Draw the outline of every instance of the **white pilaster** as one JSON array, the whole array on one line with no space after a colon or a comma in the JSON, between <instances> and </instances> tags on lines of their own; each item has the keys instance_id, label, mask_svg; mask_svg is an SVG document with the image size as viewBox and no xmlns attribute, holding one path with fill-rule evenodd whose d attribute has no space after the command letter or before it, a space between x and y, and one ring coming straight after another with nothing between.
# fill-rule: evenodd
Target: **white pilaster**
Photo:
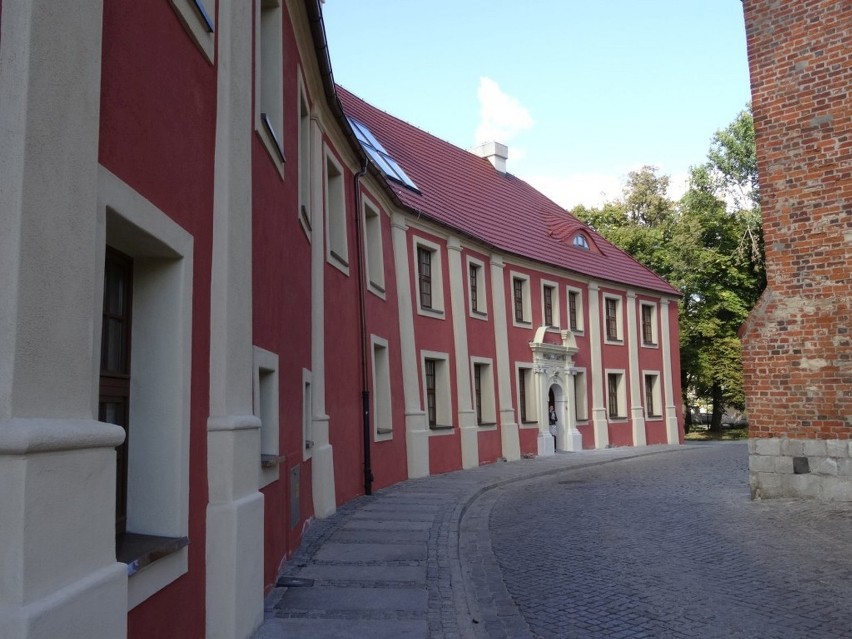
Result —
<instances>
[{"instance_id":1,"label":"white pilaster","mask_svg":"<svg viewBox=\"0 0 852 639\"><path fill-rule=\"evenodd\" d=\"M406 448L409 479L429 476L429 434L425 412L422 408L418 372L419 367L415 341L412 290L408 256L407 226L404 215L400 213L394 213L392 217L392 233L399 316L400 343L401 347L405 406Z\"/></svg>"},{"instance_id":2,"label":"white pilaster","mask_svg":"<svg viewBox=\"0 0 852 639\"><path fill-rule=\"evenodd\" d=\"M458 406L458 413L460 429L462 460L463 469L479 467L478 447L478 429L472 402L470 364L468 347L465 302L465 287L466 279L463 274L461 256L461 246L458 238L450 237L447 244L449 268L451 304L453 320Z\"/></svg>"},{"instance_id":3,"label":"white pilaster","mask_svg":"<svg viewBox=\"0 0 852 639\"><path fill-rule=\"evenodd\" d=\"M576 399L573 366L565 380L568 398L562 418L565 424L565 429L561 432L561 436L560 440L561 450L573 452L577 452L582 450L582 436L577 427L576 412Z\"/></svg>"},{"instance_id":4,"label":"white pilaster","mask_svg":"<svg viewBox=\"0 0 852 639\"><path fill-rule=\"evenodd\" d=\"M208 500L207 514L206 633L208 638L248 637L263 617L263 497L258 490L260 454L260 421L253 413L251 157L252 87L252 6L233 0L218 1L218 75L211 288L210 405L207 440Z\"/></svg>"},{"instance_id":5,"label":"white pilaster","mask_svg":"<svg viewBox=\"0 0 852 639\"><path fill-rule=\"evenodd\" d=\"M670 311L670 301L666 299L661 299L661 341L662 349L665 407L667 440L669 444L680 444L680 436L676 412L675 398L673 394L673 378L671 362L671 354Z\"/></svg>"},{"instance_id":6,"label":"white pilaster","mask_svg":"<svg viewBox=\"0 0 852 639\"><path fill-rule=\"evenodd\" d=\"M511 389L511 381L514 374L509 355L508 344L504 273L504 265L501 255L492 255L490 260L491 274L493 328L495 337L496 355L496 370L498 386L499 414L502 452L505 459L512 461L520 459L519 427L515 419Z\"/></svg>"},{"instance_id":7,"label":"white pilaster","mask_svg":"<svg viewBox=\"0 0 852 639\"><path fill-rule=\"evenodd\" d=\"M318 518L327 518L336 512L333 453L329 437L329 418L326 413L325 396L325 315L324 311L325 247L325 218L323 202L323 173L322 132L318 121L312 117L310 140L311 182L310 186L311 226L311 342L312 370L311 374L312 406L312 434L314 444L312 450L312 488L314 512Z\"/></svg>"},{"instance_id":8,"label":"white pilaster","mask_svg":"<svg viewBox=\"0 0 852 639\"><path fill-rule=\"evenodd\" d=\"M630 401L633 442L633 446L646 446L646 436L644 414L642 403L642 380L639 365L639 344L636 307L637 303L635 291L628 291L627 298L628 340L626 345L629 350Z\"/></svg>"},{"instance_id":9,"label":"white pilaster","mask_svg":"<svg viewBox=\"0 0 852 639\"><path fill-rule=\"evenodd\" d=\"M93 373L99 346L93 315L103 252L96 230L102 15L102 0L83 0L73 5L74 20L49 0L4 0L0 30L0 326L0 540L0 635L6 639L122 637L126 634L127 567L115 561L115 448L123 439L122 428L94 421L93 409L98 383Z\"/></svg>"},{"instance_id":10,"label":"white pilaster","mask_svg":"<svg viewBox=\"0 0 852 639\"><path fill-rule=\"evenodd\" d=\"M546 371L541 365L536 365L534 372L535 385L537 400L538 412L537 456L549 456L555 454L555 445L554 438L549 429L548 398L549 400L549 386Z\"/></svg>"},{"instance_id":11,"label":"white pilaster","mask_svg":"<svg viewBox=\"0 0 852 639\"><path fill-rule=\"evenodd\" d=\"M588 287L589 307L589 321L591 360L592 410L592 417L596 448L606 448L609 444L607 415L603 400L603 392L606 382L604 375L602 358L601 316L600 312L599 291L598 284L591 282Z\"/></svg>"}]
</instances>

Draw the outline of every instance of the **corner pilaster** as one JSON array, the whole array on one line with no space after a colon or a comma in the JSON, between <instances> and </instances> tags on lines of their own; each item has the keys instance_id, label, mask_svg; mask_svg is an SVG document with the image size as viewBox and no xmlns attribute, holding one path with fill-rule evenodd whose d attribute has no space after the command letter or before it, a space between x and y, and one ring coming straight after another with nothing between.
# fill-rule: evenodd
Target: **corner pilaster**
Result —
<instances>
[{"instance_id":1,"label":"corner pilaster","mask_svg":"<svg viewBox=\"0 0 852 639\"><path fill-rule=\"evenodd\" d=\"M511 391L511 382L513 375L508 349L508 342L504 272L504 262L500 255L492 255L490 260L491 274L492 310L496 352L496 368L498 387L499 413L502 453L507 461L520 460L519 427L516 420Z\"/></svg>"},{"instance_id":2,"label":"corner pilaster","mask_svg":"<svg viewBox=\"0 0 852 639\"><path fill-rule=\"evenodd\" d=\"M593 406L592 407L592 417L596 448L605 448L609 445L608 428L608 422L603 400L603 391L605 383L602 360L601 313L600 315L599 286L593 282L588 285L589 309L589 323L591 358L591 377Z\"/></svg>"}]
</instances>

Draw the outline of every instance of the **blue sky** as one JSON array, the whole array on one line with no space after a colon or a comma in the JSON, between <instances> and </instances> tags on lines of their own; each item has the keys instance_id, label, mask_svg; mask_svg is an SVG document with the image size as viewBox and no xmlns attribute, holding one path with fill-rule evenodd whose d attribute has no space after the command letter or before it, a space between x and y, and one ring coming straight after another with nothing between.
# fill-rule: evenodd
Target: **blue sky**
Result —
<instances>
[{"instance_id":1,"label":"blue sky","mask_svg":"<svg viewBox=\"0 0 852 639\"><path fill-rule=\"evenodd\" d=\"M370 103L414 125L465 149L495 139L509 146L508 170L531 183L563 206L596 205L619 196L627 173L647 163L672 177L671 196L679 197L689 166L704 162L713 132L728 125L751 98L741 1L737 0L409 0L325 0L324 17L335 80Z\"/></svg>"}]
</instances>

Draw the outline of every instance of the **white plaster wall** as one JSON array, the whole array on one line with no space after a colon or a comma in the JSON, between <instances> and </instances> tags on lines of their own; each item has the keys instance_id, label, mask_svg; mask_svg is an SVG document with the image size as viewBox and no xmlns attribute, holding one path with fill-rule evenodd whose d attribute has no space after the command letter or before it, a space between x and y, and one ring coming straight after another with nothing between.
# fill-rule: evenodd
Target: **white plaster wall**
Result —
<instances>
[{"instance_id":1,"label":"white plaster wall","mask_svg":"<svg viewBox=\"0 0 852 639\"><path fill-rule=\"evenodd\" d=\"M640 377L639 362L639 343L636 308L637 304L636 293L630 290L627 294L627 320L628 324L627 339L627 346L629 355L630 397L630 415L632 426L633 446L645 446L647 442L643 406L643 388L644 380Z\"/></svg>"},{"instance_id":2,"label":"white plaster wall","mask_svg":"<svg viewBox=\"0 0 852 639\"><path fill-rule=\"evenodd\" d=\"M602 359L601 341L601 322L599 288L597 284L593 282L588 285L589 313L589 328L591 355L590 361L591 369L592 401L591 417L592 417L596 448L606 448L609 444L607 415L603 400L603 391L605 382Z\"/></svg>"},{"instance_id":3,"label":"white plaster wall","mask_svg":"<svg viewBox=\"0 0 852 639\"><path fill-rule=\"evenodd\" d=\"M496 370L498 385L499 414L502 454L509 462L520 459L519 428L516 420L511 391L512 376L516 372L510 361L508 345L504 273L505 267L502 257L498 255L492 255L490 261L491 271L493 323L495 337L496 359Z\"/></svg>"}]
</instances>

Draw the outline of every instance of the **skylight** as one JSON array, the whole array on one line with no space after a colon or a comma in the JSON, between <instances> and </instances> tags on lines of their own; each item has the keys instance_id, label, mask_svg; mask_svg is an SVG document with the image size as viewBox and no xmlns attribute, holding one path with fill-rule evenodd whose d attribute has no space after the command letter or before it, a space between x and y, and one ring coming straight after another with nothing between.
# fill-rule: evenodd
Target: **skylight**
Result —
<instances>
[{"instance_id":1,"label":"skylight","mask_svg":"<svg viewBox=\"0 0 852 639\"><path fill-rule=\"evenodd\" d=\"M573 246L585 250L590 250L588 242L585 236L581 234L579 234L574 237L573 242Z\"/></svg>"},{"instance_id":2,"label":"skylight","mask_svg":"<svg viewBox=\"0 0 852 639\"><path fill-rule=\"evenodd\" d=\"M374 136L366 125L348 116L347 118L355 133L357 138L370 158L387 177L415 191L420 192L418 188L405 172Z\"/></svg>"}]
</instances>

